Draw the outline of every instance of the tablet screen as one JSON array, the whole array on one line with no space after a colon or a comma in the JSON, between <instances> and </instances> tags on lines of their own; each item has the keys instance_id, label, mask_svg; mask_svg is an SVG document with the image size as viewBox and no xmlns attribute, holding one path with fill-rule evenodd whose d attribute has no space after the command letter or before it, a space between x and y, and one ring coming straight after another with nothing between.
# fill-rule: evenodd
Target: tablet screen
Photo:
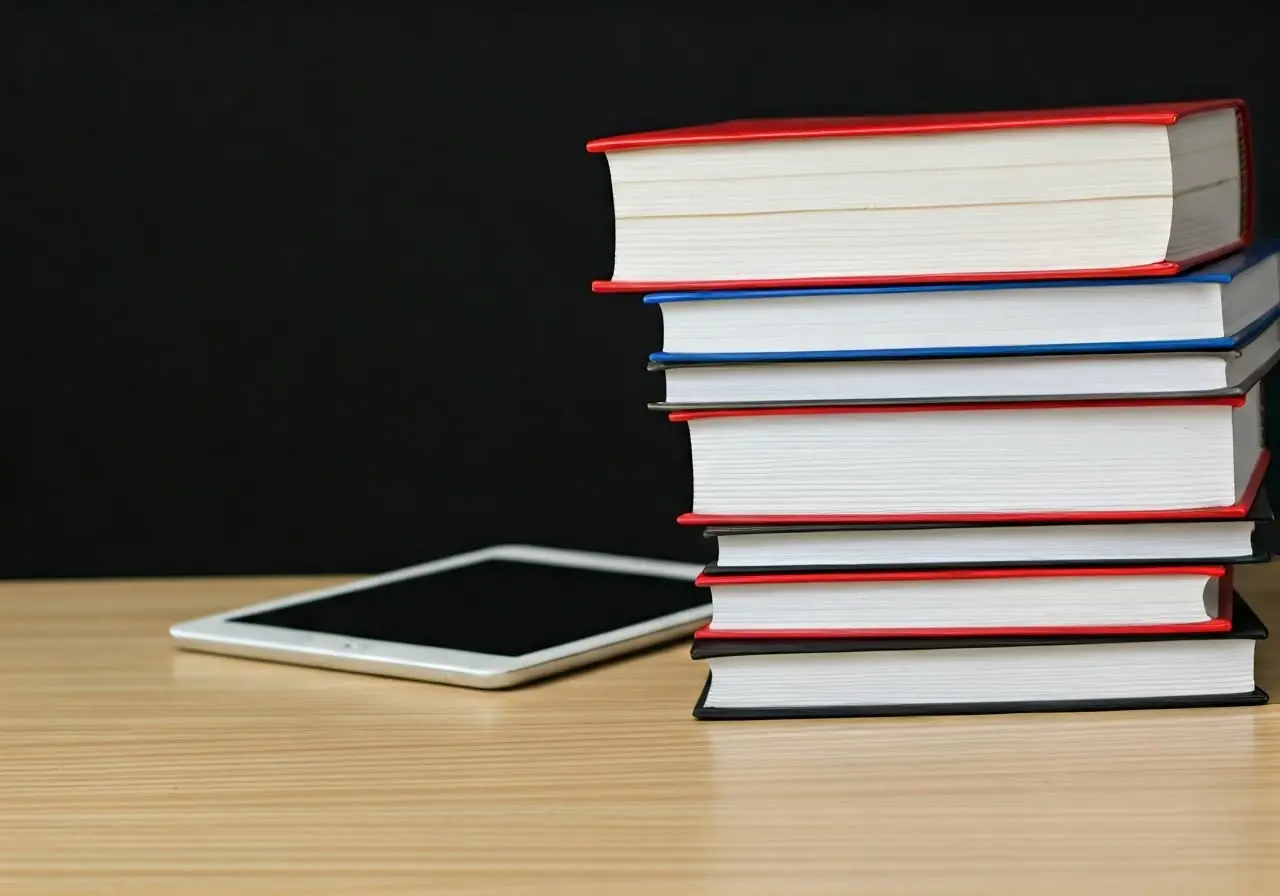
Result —
<instances>
[{"instance_id":1,"label":"tablet screen","mask_svg":"<svg viewBox=\"0 0 1280 896\"><path fill-rule=\"evenodd\" d=\"M233 617L231 621L349 637L443 648L502 656L518 656L709 604L709 592L686 581L649 576L497 560L493 560L348 592L255 613Z\"/></svg>"}]
</instances>

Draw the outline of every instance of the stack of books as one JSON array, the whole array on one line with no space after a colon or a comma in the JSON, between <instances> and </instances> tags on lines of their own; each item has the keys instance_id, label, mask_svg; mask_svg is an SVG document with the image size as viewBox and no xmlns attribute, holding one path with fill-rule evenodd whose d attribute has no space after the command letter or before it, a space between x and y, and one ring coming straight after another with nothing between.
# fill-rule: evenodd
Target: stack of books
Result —
<instances>
[{"instance_id":1,"label":"stack of books","mask_svg":"<svg viewBox=\"0 0 1280 896\"><path fill-rule=\"evenodd\" d=\"M1272 515L1261 487L1269 457L1263 438L1261 381L1280 355L1280 252L1251 238L1252 194L1247 115L1239 100L1164 105L941 116L746 121L597 140L587 149L608 154L616 216L615 272L599 292L640 292L663 313L664 345L650 360L666 379L666 400L654 405L688 428L692 446L693 509L679 520L718 540L719 557L698 579L712 594L713 618L692 647L710 671L695 717L725 719L1179 707L1266 703L1254 680L1254 646L1267 630L1232 586L1233 567L1269 559L1261 534Z\"/></svg>"}]
</instances>

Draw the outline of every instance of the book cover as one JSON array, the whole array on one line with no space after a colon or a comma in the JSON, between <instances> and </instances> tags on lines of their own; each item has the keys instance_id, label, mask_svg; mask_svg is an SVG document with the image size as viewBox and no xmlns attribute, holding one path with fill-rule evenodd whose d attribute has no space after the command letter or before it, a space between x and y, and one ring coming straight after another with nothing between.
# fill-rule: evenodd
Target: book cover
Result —
<instances>
[{"instance_id":1,"label":"book cover","mask_svg":"<svg viewBox=\"0 0 1280 896\"><path fill-rule=\"evenodd\" d=\"M673 146L773 140L811 139L963 132L968 131L1092 125L1148 125L1168 127L1189 115L1231 107L1244 113L1246 104L1240 99L1222 98L1208 100L1030 110L1007 110L887 115L744 119L601 138L589 141L586 146L588 152L603 153Z\"/></svg>"}]
</instances>

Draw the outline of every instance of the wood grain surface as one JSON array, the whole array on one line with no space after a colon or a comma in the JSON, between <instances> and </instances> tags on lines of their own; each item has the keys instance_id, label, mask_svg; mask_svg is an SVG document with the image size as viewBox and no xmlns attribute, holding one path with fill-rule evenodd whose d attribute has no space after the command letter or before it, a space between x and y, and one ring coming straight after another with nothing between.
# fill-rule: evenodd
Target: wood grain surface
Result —
<instances>
[{"instance_id":1,"label":"wood grain surface","mask_svg":"<svg viewBox=\"0 0 1280 896\"><path fill-rule=\"evenodd\" d=\"M1280 707L1059 715L699 724L688 716L705 674L680 645L513 692L489 693L173 651L166 638L169 623L328 583L335 579L266 578L0 584L0 894L201 894L656 893L1280 894ZM1280 626L1280 567L1245 571L1241 589L1273 627ZM1264 645L1258 681L1280 697L1280 648Z\"/></svg>"}]
</instances>

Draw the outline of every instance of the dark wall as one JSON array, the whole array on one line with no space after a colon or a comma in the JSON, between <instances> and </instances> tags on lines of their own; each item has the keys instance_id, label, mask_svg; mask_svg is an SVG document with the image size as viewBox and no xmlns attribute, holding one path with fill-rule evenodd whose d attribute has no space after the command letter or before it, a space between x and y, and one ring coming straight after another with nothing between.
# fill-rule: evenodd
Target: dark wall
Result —
<instances>
[{"instance_id":1,"label":"dark wall","mask_svg":"<svg viewBox=\"0 0 1280 896\"><path fill-rule=\"evenodd\" d=\"M171 11L67 13L3 22L17 79L2 122L16 194L5 242L17 276L5 278L0 419L0 576L28 576L379 570L497 541L517 540L675 557L703 557L702 538L672 522L690 501L686 434L644 408L662 388L644 359L660 342L660 319L632 297L592 295L588 281L611 274L612 224L607 167L582 149L589 137L734 117L955 110L1244 96L1254 109L1262 232L1280 230L1279 3L1111 4L1104 16L1027 4L1020 15L942 12L948 4L720 3L712 12L669 3L540 12L477 2L398 16L335 3L308 14Z\"/></svg>"}]
</instances>

